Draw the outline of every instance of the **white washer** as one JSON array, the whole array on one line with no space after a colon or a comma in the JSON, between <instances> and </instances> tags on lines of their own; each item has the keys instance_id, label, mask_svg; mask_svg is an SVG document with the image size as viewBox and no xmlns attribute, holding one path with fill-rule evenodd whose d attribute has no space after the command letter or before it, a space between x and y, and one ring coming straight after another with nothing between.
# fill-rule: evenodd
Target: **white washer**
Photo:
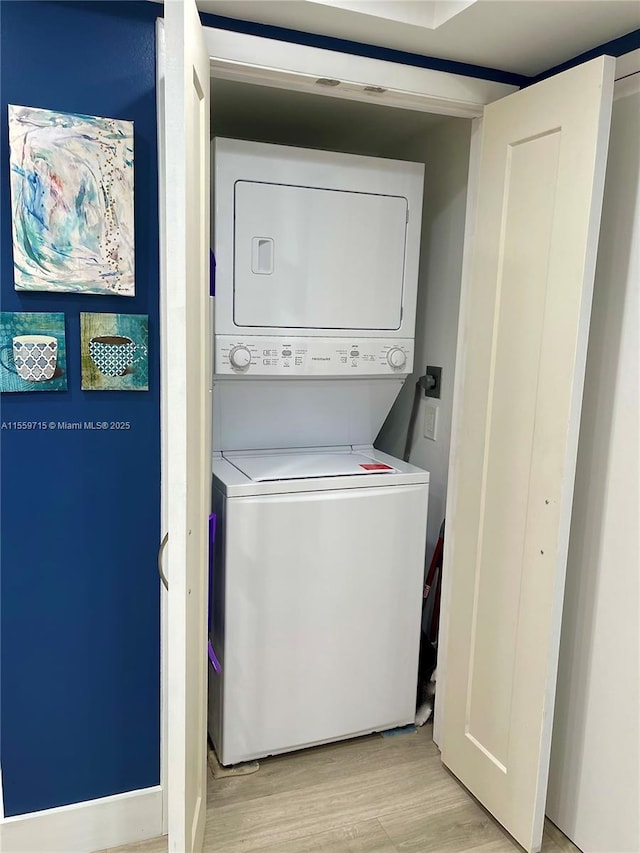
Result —
<instances>
[{"instance_id":1,"label":"white washer","mask_svg":"<svg viewBox=\"0 0 640 853\"><path fill-rule=\"evenodd\" d=\"M221 763L229 764L407 724L414 720L429 474L371 448L309 448L304 451L229 453L214 460L214 509L219 521L213 572L211 641L222 671L212 672L209 684L209 730Z\"/></svg>"}]
</instances>

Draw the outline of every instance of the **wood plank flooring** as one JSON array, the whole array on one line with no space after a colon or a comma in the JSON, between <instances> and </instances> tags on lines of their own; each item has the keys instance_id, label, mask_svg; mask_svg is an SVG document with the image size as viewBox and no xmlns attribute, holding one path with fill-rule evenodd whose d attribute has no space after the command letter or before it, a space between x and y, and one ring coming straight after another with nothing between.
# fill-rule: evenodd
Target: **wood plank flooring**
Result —
<instances>
[{"instance_id":1,"label":"wood plank flooring","mask_svg":"<svg viewBox=\"0 0 640 853\"><path fill-rule=\"evenodd\" d=\"M209 774L207 820L204 843L204 853L414 853L510 853L521 849L441 764L439 752L433 742L430 724L416 733L384 737L376 735L262 760L257 774L215 780ZM576 853L577 849L554 826L547 822L542 853ZM105 853L166 853L166 837L109 850Z\"/></svg>"}]
</instances>

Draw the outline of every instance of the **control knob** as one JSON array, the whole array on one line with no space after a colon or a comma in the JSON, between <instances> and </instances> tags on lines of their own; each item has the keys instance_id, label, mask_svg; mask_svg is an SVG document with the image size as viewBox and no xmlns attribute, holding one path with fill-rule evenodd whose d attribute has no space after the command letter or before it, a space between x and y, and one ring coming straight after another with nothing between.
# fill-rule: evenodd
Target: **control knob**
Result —
<instances>
[{"instance_id":1,"label":"control knob","mask_svg":"<svg viewBox=\"0 0 640 853\"><path fill-rule=\"evenodd\" d=\"M387 361L390 366L395 369L401 369L406 363L406 354L400 347L392 347L387 354Z\"/></svg>"},{"instance_id":2,"label":"control knob","mask_svg":"<svg viewBox=\"0 0 640 853\"><path fill-rule=\"evenodd\" d=\"M231 351L229 355L229 359L232 366L240 370L246 370L249 366L251 362L251 354L248 348L244 346L236 346Z\"/></svg>"}]
</instances>

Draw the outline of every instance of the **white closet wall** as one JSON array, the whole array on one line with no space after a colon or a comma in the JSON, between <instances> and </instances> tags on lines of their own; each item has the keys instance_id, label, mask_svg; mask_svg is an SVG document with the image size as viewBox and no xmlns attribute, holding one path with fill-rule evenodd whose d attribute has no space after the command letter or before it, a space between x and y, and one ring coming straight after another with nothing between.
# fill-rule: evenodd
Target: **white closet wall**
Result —
<instances>
[{"instance_id":1,"label":"white closet wall","mask_svg":"<svg viewBox=\"0 0 640 853\"><path fill-rule=\"evenodd\" d=\"M637 853L640 849L640 758L639 681L640 664L639 457L640 431L638 408L639 387L640 191L640 90L618 99L614 105L588 354L567 575L547 809L547 814L584 853Z\"/></svg>"},{"instance_id":2,"label":"white closet wall","mask_svg":"<svg viewBox=\"0 0 640 853\"><path fill-rule=\"evenodd\" d=\"M464 127L471 123L464 119L448 119L438 115L386 106L376 101L373 95L371 102L351 101L325 95L311 94L215 78L211 82L211 98L212 108L211 135L372 156L424 162L424 141L436 128L449 121Z\"/></svg>"},{"instance_id":3,"label":"white closet wall","mask_svg":"<svg viewBox=\"0 0 640 853\"><path fill-rule=\"evenodd\" d=\"M422 397L414 430L411 463L430 471L430 492L427 543L427 561L431 559L445 511L459 305L471 130L471 122L459 119L448 119L439 124L429 133L406 143L404 158L425 161L425 185L418 294L414 375L408 378L376 441L376 447L402 458L416 380L424 373L427 364L442 367L442 390L440 400ZM438 408L436 441L424 437L425 408L430 403Z\"/></svg>"},{"instance_id":4,"label":"white closet wall","mask_svg":"<svg viewBox=\"0 0 640 853\"><path fill-rule=\"evenodd\" d=\"M471 121L370 104L215 79L212 83L212 135L348 152L425 163L425 180L418 294L414 373L407 380L376 441L376 447L402 458L415 383L428 364L443 367L442 398L432 401L438 408L437 440L424 439L425 400L421 402L415 429L412 462L430 472L430 495L427 538L427 561L431 558L445 510L459 302L471 132Z\"/></svg>"}]
</instances>

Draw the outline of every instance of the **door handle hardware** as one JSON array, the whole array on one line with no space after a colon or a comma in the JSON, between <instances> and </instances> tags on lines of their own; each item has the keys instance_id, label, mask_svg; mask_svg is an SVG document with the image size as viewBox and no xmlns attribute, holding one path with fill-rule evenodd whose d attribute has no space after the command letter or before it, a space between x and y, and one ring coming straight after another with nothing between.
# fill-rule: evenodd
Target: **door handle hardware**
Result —
<instances>
[{"instance_id":1,"label":"door handle hardware","mask_svg":"<svg viewBox=\"0 0 640 853\"><path fill-rule=\"evenodd\" d=\"M167 543L169 535L167 531L162 540L158 551L157 560L157 565L160 578L166 590L168 591L168 581L165 574L164 574L162 562L163 554L165 547Z\"/></svg>"}]
</instances>

